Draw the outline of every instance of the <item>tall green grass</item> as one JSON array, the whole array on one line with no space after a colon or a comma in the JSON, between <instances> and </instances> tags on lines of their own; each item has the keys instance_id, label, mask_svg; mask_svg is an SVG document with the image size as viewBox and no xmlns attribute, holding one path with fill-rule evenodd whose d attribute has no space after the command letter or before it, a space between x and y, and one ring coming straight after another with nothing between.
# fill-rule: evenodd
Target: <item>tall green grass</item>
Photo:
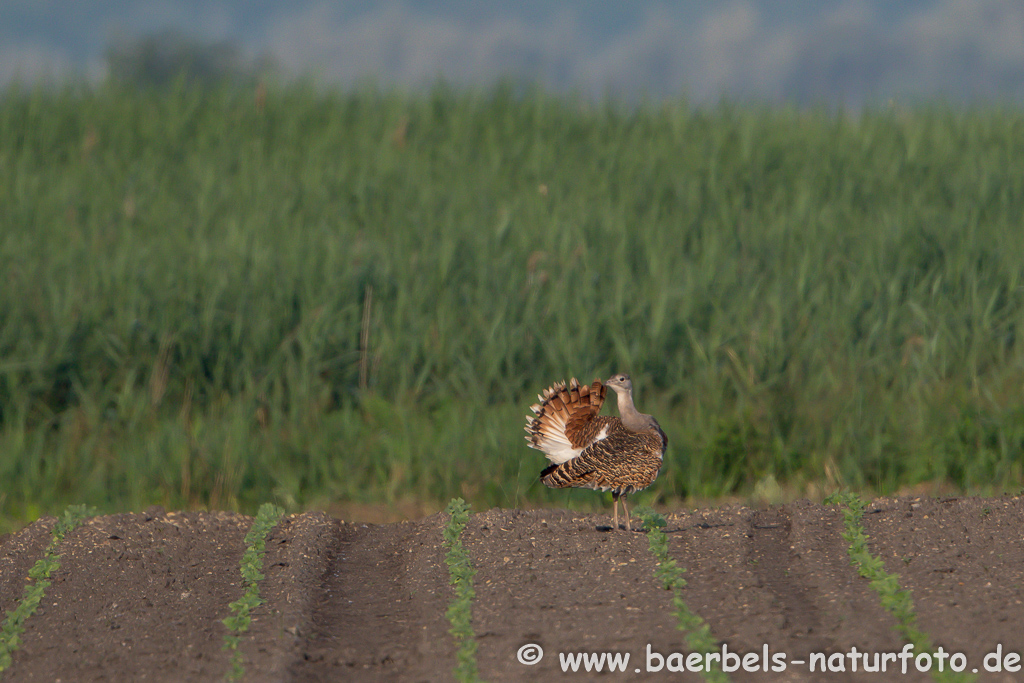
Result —
<instances>
[{"instance_id":1,"label":"tall green grass","mask_svg":"<svg viewBox=\"0 0 1024 683\"><path fill-rule=\"evenodd\" d=\"M268 498L289 506L341 501L447 500L459 495L479 505L590 501L593 495L548 491L535 481L543 458L524 446L520 422L534 395L553 380L631 372L641 408L656 415L671 439L668 463L651 496L712 496L745 491L770 476L800 495L844 486L885 492L929 480L980 492L1020 487L1024 454L1024 347L1016 335L1024 317L1024 110L890 109L851 114L748 107L691 108L684 103L623 108L510 91L462 92L440 87L422 95L281 88L262 94L175 89L139 93L106 86L90 90L5 90L0 99L0 515L19 520L81 500L113 510L150 504L254 508Z\"/></svg>"}]
</instances>

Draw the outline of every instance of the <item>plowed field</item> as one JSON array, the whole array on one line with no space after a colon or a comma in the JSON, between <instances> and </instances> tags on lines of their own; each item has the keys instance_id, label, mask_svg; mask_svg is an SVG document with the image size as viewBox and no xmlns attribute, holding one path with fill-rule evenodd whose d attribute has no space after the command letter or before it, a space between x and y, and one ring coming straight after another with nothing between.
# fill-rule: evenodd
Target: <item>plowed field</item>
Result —
<instances>
[{"instance_id":1,"label":"plowed field","mask_svg":"<svg viewBox=\"0 0 1024 683\"><path fill-rule=\"evenodd\" d=\"M6 681L221 681L229 669L230 653L222 649L228 605L243 593L239 564L251 518L228 513L168 512L155 508L142 513L94 517L69 533L59 548L61 562L2 679ZM456 652L444 611L452 597L441 534L447 515L388 525L352 524L316 512L285 517L269 534L260 593L265 598L242 642L246 681L449 681ZM696 673L648 672L660 656L687 651L683 633L676 629L671 595L654 578L656 564L645 533L607 530L608 517L557 510L494 510L472 515L462 539L477 571L472 616L480 675L486 681L587 680L597 674L562 670L565 656L580 653L629 653L625 672L603 673L602 680L701 680ZM670 554L686 571L685 603L709 623L713 636L733 653L785 653L785 671L735 671L734 681L925 681L931 676L890 662L886 673L853 671L848 652L898 653L904 646L894 618L849 561L840 508L798 502L760 510L737 506L667 514ZM1003 656L1024 651L1024 502L1017 498L879 499L868 505L863 520L872 551L913 595L918 627L947 652L961 652L982 681L1022 680L1024 673L986 672L984 657L1001 645ZM21 599L29 569L43 554L55 519L45 518L0 540L0 612L12 611ZM845 672L810 673L810 653L843 654ZM544 658L532 665L520 664L516 653L526 644L540 645Z\"/></svg>"}]
</instances>

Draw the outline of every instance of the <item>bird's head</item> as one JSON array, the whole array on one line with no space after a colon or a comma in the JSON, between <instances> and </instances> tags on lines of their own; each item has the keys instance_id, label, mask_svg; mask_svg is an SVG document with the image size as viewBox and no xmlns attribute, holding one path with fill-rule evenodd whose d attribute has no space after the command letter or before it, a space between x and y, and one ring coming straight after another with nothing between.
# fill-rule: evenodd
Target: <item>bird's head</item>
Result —
<instances>
[{"instance_id":1,"label":"bird's head","mask_svg":"<svg viewBox=\"0 0 1024 683\"><path fill-rule=\"evenodd\" d=\"M610 387L618 393L630 393L632 390L632 383L629 375L620 373L612 376L605 382L606 386Z\"/></svg>"}]
</instances>

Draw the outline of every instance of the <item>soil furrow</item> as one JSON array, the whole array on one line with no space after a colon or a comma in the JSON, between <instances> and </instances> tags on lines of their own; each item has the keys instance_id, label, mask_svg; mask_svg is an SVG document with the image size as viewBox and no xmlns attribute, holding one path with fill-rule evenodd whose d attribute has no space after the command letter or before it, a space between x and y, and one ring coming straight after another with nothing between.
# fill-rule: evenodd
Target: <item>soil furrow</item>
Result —
<instances>
[{"instance_id":1,"label":"soil furrow","mask_svg":"<svg viewBox=\"0 0 1024 683\"><path fill-rule=\"evenodd\" d=\"M847 541L842 537L844 526L841 510L801 501L783 506L790 519L789 550L801 570L793 577L812 599L817 615L819 632L830 641L825 650L831 654L851 652L852 648L861 653L886 653L899 652L905 644L896 630L896 621L883 606L867 580L860 576L850 560ZM861 664L855 673L847 658L845 674L828 674L838 680L877 682L884 673L865 672ZM932 680L928 674L910 670L906 674L898 673L899 680L914 683Z\"/></svg>"},{"instance_id":2,"label":"soil furrow","mask_svg":"<svg viewBox=\"0 0 1024 683\"><path fill-rule=\"evenodd\" d=\"M867 510L878 509L877 514L864 514L864 524L872 552L884 560L886 571L899 574L902 587L912 591L918 627L930 635L934 646L942 646L946 652L963 652L967 659L969 672L976 667L987 681L1020 681L1024 671L987 672L982 664L985 656L1001 645L1004 655L1008 652L1024 653L1024 501L1019 497L1000 499L979 499L969 498L877 500Z\"/></svg>"},{"instance_id":3,"label":"soil furrow","mask_svg":"<svg viewBox=\"0 0 1024 683\"><path fill-rule=\"evenodd\" d=\"M382 525L336 523L327 557L327 567L311 615L308 635L302 638L289 670L295 681L425 681L449 679L454 660L454 647L444 615L451 594L441 544L441 514L420 522Z\"/></svg>"},{"instance_id":4,"label":"soil furrow","mask_svg":"<svg viewBox=\"0 0 1024 683\"><path fill-rule=\"evenodd\" d=\"M626 675L616 674L615 680L632 680L636 668L646 669L646 645L656 652L681 651L684 637L675 627L670 594L655 581L655 564L645 533L597 530L607 518L556 510L524 511L495 509L472 516L462 538L476 569L473 623L479 646L477 656L481 677L486 681L564 680L559 654L614 652L631 654ZM545 652L540 662L527 667L516 659L520 646L538 644ZM695 676L674 676L675 680L701 680ZM645 670L641 678L651 680Z\"/></svg>"},{"instance_id":5,"label":"soil furrow","mask_svg":"<svg viewBox=\"0 0 1024 683\"><path fill-rule=\"evenodd\" d=\"M770 654L785 651L784 625L795 620L793 615L788 616L776 596L763 586L763 581L756 572L757 564L752 561L750 546L751 522L754 512L747 507L733 505L716 509L673 514L668 517L668 525L665 530L670 540L669 553L685 570L687 585L682 593L687 605L707 622L715 639L727 645L729 651L740 654L754 653L763 654L763 645L768 644ZM729 674L734 681L774 681L797 680L772 672L750 672L741 670Z\"/></svg>"},{"instance_id":6,"label":"soil furrow","mask_svg":"<svg viewBox=\"0 0 1024 683\"><path fill-rule=\"evenodd\" d=\"M5 681L221 681L231 655L220 648L227 630L221 622L242 591L239 563L252 518L228 513L167 513L155 511L95 518L70 532L60 547L61 565L37 613L30 619ZM420 682L452 680L455 647L444 612L453 596L440 537L445 514L414 522L374 526L339 522L317 512L288 517L269 534L261 592L268 602L252 611L252 624L242 643L247 681L323 680ZM663 656L687 652L683 633L677 630L670 594L654 578L655 561L644 533L604 530L609 517L562 510L492 510L472 516L462 539L477 570L472 615L480 674L492 682L586 680L597 674L562 672L559 654L629 653L628 669L606 680L700 680L695 673L647 672L646 647ZM853 672L846 652L895 653L904 645L879 597L849 563L841 510L805 502L757 511L737 505L667 515L670 555L686 570L683 598L709 625L712 635L735 653L785 652L789 662L813 649L843 656L845 672L810 673L807 666L790 665L785 672L732 672L733 681L927 681L928 674L890 664L887 673ZM948 652L963 652L974 669L999 644L1005 655L1024 651L1024 501L1015 499L882 499L869 505L863 518L872 551L913 595L920 628ZM42 555L54 521L49 518L3 538L0 548L0 606L9 611L20 598L28 568ZM515 655L529 642L544 647L545 657L533 667L520 664ZM980 682L1019 680L1021 671L982 672Z\"/></svg>"},{"instance_id":7,"label":"soil furrow","mask_svg":"<svg viewBox=\"0 0 1024 683\"><path fill-rule=\"evenodd\" d=\"M284 518L267 538L264 566L265 579L260 584L261 595L267 602L252 612L252 622L239 647L243 653L247 682L280 681L289 679L287 670L301 647L302 638L312 631L312 614L320 596L322 580L327 571L328 551L336 536L336 522L323 513L305 513Z\"/></svg>"},{"instance_id":8,"label":"soil furrow","mask_svg":"<svg viewBox=\"0 0 1024 683\"><path fill-rule=\"evenodd\" d=\"M833 640L822 632L820 615L812 594L812 589L801 563L791 544L791 520L786 508L774 508L769 510L753 512L750 519L748 556L759 586L769 591L778 605L783 618L779 626L780 630L788 635L789 642L800 641L800 650L813 651L823 651L832 648ZM793 656L806 652L792 652Z\"/></svg>"},{"instance_id":9,"label":"soil furrow","mask_svg":"<svg viewBox=\"0 0 1024 683\"><path fill-rule=\"evenodd\" d=\"M81 681L137 680L158 681L213 680L224 676L229 656L221 650L225 629L220 619L229 615L228 604L240 596L238 564L250 518L230 513L167 513L155 509L150 512L92 518L69 534L60 548L61 567L51 578L51 585L23 637L23 646L15 655L10 675L18 681L53 681L58 679Z\"/></svg>"}]
</instances>

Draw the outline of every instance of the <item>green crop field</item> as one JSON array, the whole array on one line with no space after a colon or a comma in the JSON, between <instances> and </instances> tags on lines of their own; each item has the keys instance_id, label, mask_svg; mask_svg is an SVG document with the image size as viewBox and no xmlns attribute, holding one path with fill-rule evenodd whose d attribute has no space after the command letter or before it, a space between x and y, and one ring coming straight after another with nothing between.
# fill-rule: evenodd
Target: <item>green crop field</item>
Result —
<instances>
[{"instance_id":1,"label":"green crop field","mask_svg":"<svg viewBox=\"0 0 1024 683\"><path fill-rule=\"evenodd\" d=\"M655 414L671 439L663 476L639 499L655 503L730 495L821 496L842 487L883 493L924 483L985 494L1020 489L1024 475L1024 234L1024 110L900 107L848 114L724 105L706 110L678 104L597 104L505 89L394 94L370 89L341 93L293 85L264 91L177 89L134 91L107 85L87 88L0 91L0 526L9 527L77 502L111 511L147 506L230 508L252 512L265 500L293 508L336 504L396 505L412 501L438 509L456 495L477 506L603 505L593 492L549 491L535 480L545 460L523 441L523 416L538 392L554 380L632 373L640 409Z\"/></svg>"}]
</instances>

